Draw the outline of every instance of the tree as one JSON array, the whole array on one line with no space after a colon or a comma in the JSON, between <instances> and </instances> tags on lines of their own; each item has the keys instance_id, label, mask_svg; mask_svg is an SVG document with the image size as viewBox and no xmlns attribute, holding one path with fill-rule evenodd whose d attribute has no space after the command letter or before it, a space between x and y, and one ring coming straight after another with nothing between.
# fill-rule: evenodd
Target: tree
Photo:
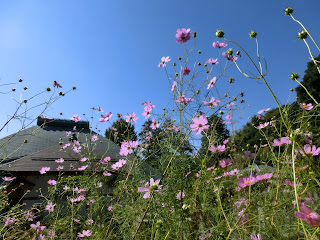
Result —
<instances>
[{"instance_id":1,"label":"tree","mask_svg":"<svg viewBox=\"0 0 320 240\"><path fill-rule=\"evenodd\" d=\"M105 137L120 146L123 141L136 141L137 139L137 134L136 134L134 125L125 121L123 118L119 118L117 121L113 122L111 127L105 130Z\"/></svg>"},{"instance_id":2,"label":"tree","mask_svg":"<svg viewBox=\"0 0 320 240\"><path fill-rule=\"evenodd\" d=\"M307 89L317 102L320 102L320 93L319 95L320 89L320 75L318 71L316 66L313 61L311 61L307 63L307 68L303 77L303 81L301 82ZM313 101L304 89L304 88L299 85L295 90L296 90L298 101L301 103L305 102L306 103L314 103ZM318 63L318 67L320 67L320 54L319 56L315 58L316 63Z\"/></svg>"}]
</instances>

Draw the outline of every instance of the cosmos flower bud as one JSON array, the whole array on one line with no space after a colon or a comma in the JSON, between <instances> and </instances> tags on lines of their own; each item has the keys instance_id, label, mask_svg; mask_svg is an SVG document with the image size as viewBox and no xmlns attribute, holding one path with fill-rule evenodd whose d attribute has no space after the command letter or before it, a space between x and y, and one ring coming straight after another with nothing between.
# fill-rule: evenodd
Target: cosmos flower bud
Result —
<instances>
[{"instance_id":1,"label":"cosmos flower bud","mask_svg":"<svg viewBox=\"0 0 320 240\"><path fill-rule=\"evenodd\" d=\"M236 101L238 99L235 97L233 97L233 101Z\"/></svg>"},{"instance_id":2,"label":"cosmos flower bud","mask_svg":"<svg viewBox=\"0 0 320 240\"><path fill-rule=\"evenodd\" d=\"M228 81L230 83L234 83L235 80L234 79L230 77Z\"/></svg>"},{"instance_id":3,"label":"cosmos flower bud","mask_svg":"<svg viewBox=\"0 0 320 240\"><path fill-rule=\"evenodd\" d=\"M242 92L240 92L240 96L243 97L244 95L244 93Z\"/></svg>"},{"instance_id":4,"label":"cosmos flower bud","mask_svg":"<svg viewBox=\"0 0 320 240\"><path fill-rule=\"evenodd\" d=\"M285 15L286 15L290 16L293 12L293 8L289 7L290 8L286 8L285 11Z\"/></svg>"},{"instance_id":5,"label":"cosmos flower bud","mask_svg":"<svg viewBox=\"0 0 320 240\"><path fill-rule=\"evenodd\" d=\"M175 73L176 78L178 75L178 73Z\"/></svg>"},{"instance_id":6,"label":"cosmos flower bud","mask_svg":"<svg viewBox=\"0 0 320 240\"><path fill-rule=\"evenodd\" d=\"M298 73L291 72L293 73L290 75L290 79L295 80L299 79L299 77Z\"/></svg>"},{"instance_id":7,"label":"cosmos flower bud","mask_svg":"<svg viewBox=\"0 0 320 240\"><path fill-rule=\"evenodd\" d=\"M205 62L204 67L207 67L207 63L206 64Z\"/></svg>"},{"instance_id":8,"label":"cosmos flower bud","mask_svg":"<svg viewBox=\"0 0 320 240\"><path fill-rule=\"evenodd\" d=\"M240 103L244 103L245 102L244 99L240 99Z\"/></svg>"},{"instance_id":9,"label":"cosmos flower bud","mask_svg":"<svg viewBox=\"0 0 320 240\"><path fill-rule=\"evenodd\" d=\"M229 94L224 94L224 97L227 97L228 95Z\"/></svg>"},{"instance_id":10,"label":"cosmos flower bud","mask_svg":"<svg viewBox=\"0 0 320 240\"><path fill-rule=\"evenodd\" d=\"M206 73L209 73L211 71L208 69L207 68Z\"/></svg>"},{"instance_id":11,"label":"cosmos flower bud","mask_svg":"<svg viewBox=\"0 0 320 240\"><path fill-rule=\"evenodd\" d=\"M192 36L195 38L196 38L197 34L196 32L193 32Z\"/></svg>"},{"instance_id":12,"label":"cosmos flower bud","mask_svg":"<svg viewBox=\"0 0 320 240\"><path fill-rule=\"evenodd\" d=\"M197 89L196 94L199 94L200 92L200 90L198 90Z\"/></svg>"},{"instance_id":13,"label":"cosmos flower bud","mask_svg":"<svg viewBox=\"0 0 320 240\"><path fill-rule=\"evenodd\" d=\"M220 111L219 114L222 115L225 113L222 111Z\"/></svg>"},{"instance_id":14,"label":"cosmos flower bud","mask_svg":"<svg viewBox=\"0 0 320 240\"><path fill-rule=\"evenodd\" d=\"M197 65L200 66L201 66L201 65L200 61Z\"/></svg>"},{"instance_id":15,"label":"cosmos flower bud","mask_svg":"<svg viewBox=\"0 0 320 240\"><path fill-rule=\"evenodd\" d=\"M298 39L301 40L306 39L308 35L309 34L305 31L300 31L298 34Z\"/></svg>"},{"instance_id":16,"label":"cosmos flower bud","mask_svg":"<svg viewBox=\"0 0 320 240\"><path fill-rule=\"evenodd\" d=\"M22 89L27 90L29 88L26 86Z\"/></svg>"},{"instance_id":17,"label":"cosmos flower bud","mask_svg":"<svg viewBox=\"0 0 320 240\"><path fill-rule=\"evenodd\" d=\"M256 32L252 30L249 34L250 38L256 38L257 34Z\"/></svg>"},{"instance_id":18,"label":"cosmos flower bud","mask_svg":"<svg viewBox=\"0 0 320 240\"><path fill-rule=\"evenodd\" d=\"M26 139L25 138L24 143L28 143L28 139Z\"/></svg>"},{"instance_id":19,"label":"cosmos flower bud","mask_svg":"<svg viewBox=\"0 0 320 240\"><path fill-rule=\"evenodd\" d=\"M178 57L179 62L182 58L180 57Z\"/></svg>"},{"instance_id":20,"label":"cosmos flower bud","mask_svg":"<svg viewBox=\"0 0 320 240\"><path fill-rule=\"evenodd\" d=\"M199 49L198 54L201 54L201 51Z\"/></svg>"},{"instance_id":21,"label":"cosmos flower bud","mask_svg":"<svg viewBox=\"0 0 320 240\"><path fill-rule=\"evenodd\" d=\"M173 66L176 66L176 63L174 61Z\"/></svg>"},{"instance_id":22,"label":"cosmos flower bud","mask_svg":"<svg viewBox=\"0 0 320 240\"><path fill-rule=\"evenodd\" d=\"M51 91L51 88L49 87L45 90L49 92Z\"/></svg>"},{"instance_id":23,"label":"cosmos flower bud","mask_svg":"<svg viewBox=\"0 0 320 240\"><path fill-rule=\"evenodd\" d=\"M240 55L240 51L239 49L236 53L236 55Z\"/></svg>"},{"instance_id":24,"label":"cosmos flower bud","mask_svg":"<svg viewBox=\"0 0 320 240\"><path fill-rule=\"evenodd\" d=\"M167 108L163 108L163 111L167 110L165 109Z\"/></svg>"},{"instance_id":25,"label":"cosmos flower bud","mask_svg":"<svg viewBox=\"0 0 320 240\"><path fill-rule=\"evenodd\" d=\"M76 86L74 86L73 85L72 90L76 90Z\"/></svg>"},{"instance_id":26,"label":"cosmos flower bud","mask_svg":"<svg viewBox=\"0 0 320 240\"><path fill-rule=\"evenodd\" d=\"M21 78L17 81L22 82L23 80Z\"/></svg>"},{"instance_id":27,"label":"cosmos flower bud","mask_svg":"<svg viewBox=\"0 0 320 240\"><path fill-rule=\"evenodd\" d=\"M58 114L62 115L64 113L61 112Z\"/></svg>"},{"instance_id":28,"label":"cosmos flower bud","mask_svg":"<svg viewBox=\"0 0 320 240\"><path fill-rule=\"evenodd\" d=\"M295 90L292 88L289 90L292 92Z\"/></svg>"},{"instance_id":29,"label":"cosmos flower bud","mask_svg":"<svg viewBox=\"0 0 320 240\"><path fill-rule=\"evenodd\" d=\"M28 103L27 102L26 98L25 100L23 100L24 103Z\"/></svg>"},{"instance_id":30,"label":"cosmos flower bud","mask_svg":"<svg viewBox=\"0 0 320 240\"><path fill-rule=\"evenodd\" d=\"M216 33L216 37L219 38L223 38L224 36L224 31L222 30L217 30Z\"/></svg>"},{"instance_id":31,"label":"cosmos flower bud","mask_svg":"<svg viewBox=\"0 0 320 240\"><path fill-rule=\"evenodd\" d=\"M16 88L12 88L12 91L16 91Z\"/></svg>"},{"instance_id":32,"label":"cosmos flower bud","mask_svg":"<svg viewBox=\"0 0 320 240\"><path fill-rule=\"evenodd\" d=\"M61 90L59 93L60 96L64 96L65 95Z\"/></svg>"},{"instance_id":33,"label":"cosmos flower bud","mask_svg":"<svg viewBox=\"0 0 320 240\"><path fill-rule=\"evenodd\" d=\"M232 55L233 53L232 47L231 49L230 47L227 51L227 55Z\"/></svg>"}]
</instances>

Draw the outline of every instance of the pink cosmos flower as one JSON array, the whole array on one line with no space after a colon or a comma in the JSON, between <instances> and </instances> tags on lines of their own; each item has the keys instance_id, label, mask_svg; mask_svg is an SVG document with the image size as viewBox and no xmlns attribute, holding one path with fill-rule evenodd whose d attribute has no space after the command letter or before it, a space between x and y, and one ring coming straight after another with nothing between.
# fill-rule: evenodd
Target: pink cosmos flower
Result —
<instances>
[{"instance_id":1,"label":"pink cosmos flower","mask_svg":"<svg viewBox=\"0 0 320 240\"><path fill-rule=\"evenodd\" d=\"M226 148L225 145L218 145L216 148L215 145L211 145L209 148L210 151L215 152L224 152Z\"/></svg>"},{"instance_id":2,"label":"pink cosmos flower","mask_svg":"<svg viewBox=\"0 0 320 240\"><path fill-rule=\"evenodd\" d=\"M56 185L57 183L57 181L53 180L48 180L47 184L48 183L50 185Z\"/></svg>"},{"instance_id":3,"label":"pink cosmos flower","mask_svg":"<svg viewBox=\"0 0 320 240\"><path fill-rule=\"evenodd\" d=\"M277 146L281 147L282 146L291 144L291 140L287 137L282 137L280 140L280 142L278 139L274 139L273 143L270 144L273 146Z\"/></svg>"},{"instance_id":4,"label":"pink cosmos flower","mask_svg":"<svg viewBox=\"0 0 320 240\"><path fill-rule=\"evenodd\" d=\"M106 176L111 176L112 174L108 172L104 172L103 175Z\"/></svg>"},{"instance_id":5,"label":"pink cosmos flower","mask_svg":"<svg viewBox=\"0 0 320 240\"><path fill-rule=\"evenodd\" d=\"M86 225L88 225L88 226L93 224L94 220L93 219L89 219L86 221Z\"/></svg>"},{"instance_id":6,"label":"pink cosmos flower","mask_svg":"<svg viewBox=\"0 0 320 240\"><path fill-rule=\"evenodd\" d=\"M206 59L206 63L208 63L214 65L218 64L218 59L215 59L211 58L207 60Z\"/></svg>"},{"instance_id":7,"label":"pink cosmos flower","mask_svg":"<svg viewBox=\"0 0 320 240\"><path fill-rule=\"evenodd\" d=\"M235 105L235 104L236 103L232 102L228 104L227 103L227 107L231 107Z\"/></svg>"},{"instance_id":8,"label":"pink cosmos flower","mask_svg":"<svg viewBox=\"0 0 320 240\"><path fill-rule=\"evenodd\" d=\"M83 171L89 167L89 165L85 165L80 167L79 166L78 171Z\"/></svg>"},{"instance_id":9,"label":"pink cosmos flower","mask_svg":"<svg viewBox=\"0 0 320 240\"><path fill-rule=\"evenodd\" d=\"M239 187L244 188L244 187L252 185L256 183L257 181L257 179L255 177L251 176L243 178L238 178L239 181L238 184Z\"/></svg>"},{"instance_id":10,"label":"pink cosmos flower","mask_svg":"<svg viewBox=\"0 0 320 240\"><path fill-rule=\"evenodd\" d=\"M209 102L205 101L202 102L208 107L210 107L219 106L220 102L220 100L215 100L215 99L213 96Z\"/></svg>"},{"instance_id":11,"label":"pink cosmos flower","mask_svg":"<svg viewBox=\"0 0 320 240\"><path fill-rule=\"evenodd\" d=\"M184 96L186 95L182 94L181 96L177 98L178 99L174 101L178 103L184 103L182 104L186 105L194 100L195 99L188 98Z\"/></svg>"},{"instance_id":12,"label":"pink cosmos flower","mask_svg":"<svg viewBox=\"0 0 320 240\"><path fill-rule=\"evenodd\" d=\"M258 174L256 175L256 179L257 181L266 180L272 178L273 174L274 173L267 173L262 175Z\"/></svg>"},{"instance_id":13,"label":"pink cosmos flower","mask_svg":"<svg viewBox=\"0 0 320 240\"><path fill-rule=\"evenodd\" d=\"M309 110L308 111L312 109L313 107L311 103L307 104L303 103L300 103L300 107L305 110Z\"/></svg>"},{"instance_id":14,"label":"pink cosmos flower","mask_svg":"<svg viewBox=\"0 0 320 240\"><path fill-rule=\"evenodd\" d=\"M189 67L183 67L181 71L184 76L189 75L190 71Z\"/></svg>"},{"instance_id":15,"label":"pink cosmos flower","mask_svg":"<svg viewBox=\"0 0 320 240\"><path fill-rule=\"evenodd\" d=\"M65 169L63 168L65 167L60 165L55 169L58 171Z\"/></svg>"},{"instance_id":16,"label":"pink cosmos flower","mask_svg":"<svg viewBox=\"0 0 320 240\"><path fill-rule=\"evenodd\" d=\"M223 168L227 167L228 166L232 165L232 160L229 158L225 159L221 159L223 160L219 161L220 166Z\"/></svg>"},{"instance_id":17,"label":"pink cosmos flower","mask_svg":"<svg viewBox=\"0 0 320 240\"><path fill-rule=\"evenodd\" d=\"M56 204L54 204L51 202L49 202L47 206L46 204L45 210L47 210L49 212L53 212L54 210L54 206L55 208Z\"/></svg>"},{"instance_id":18,"label":"pink cosmos flower","mask_svg":"<svg viewBox=\"0 0 320 240\"><path fill-rule=\"evenodd\" d=\"M230 55L229 55L225 52L223 52L222 55L227 58L227 60L235 62L238 58L236 56Z\"/></svg>"},{"instance_id":19,"label":"pink cosmos flower","mask_svg":"<svg viewBox=\"0 0 320 240\"><path fill-rule=\"evenodd\" d=\"M112 165L111 166L112 169L114 170L118 170L123 167L126 163L126 160L120 159L119 160L119 161Z\"/></svg>"},{"instance_id":20,"label":"pink cosmos flower","mask_svg":"<svg viewBox=\"0 0 320 240\"><path fill-rule=\"evenodd\" d=\"M136 123L136 120L139 118L134 116L136 116L136 113L134 112L130 113L132 114L127 113L129 114L123 117L126 118L126 122L131 122Z\"/></svg>"},{"instance_id":21,"label":"pink cosmos flower","mask_svg":"<svg viewBox=\"0 0 320 240\"><path fill-rule=\"evenodd\" d=\"M303 150L299 149L299 153L300 152L302 156L308 155L309 156L315 156L319 155L320 151L320 146L318 149L314 144L311 149L311 146L309 144L305 144L307 145L304 145L304 149Z\"/></svg>"},{"instance_id":22,"label":"pink cosmos flower","mask_svg":"<svg viewBox=\"0 0 320 240\"><path fill-rule=\"evenodd\" d=\"M25 217L27 220L32 222L33 221L35 217L31 211L27 211Z\"/></svg>"},{"instance_id":23,"label":"pink cosmos flower","mask_svg":"<svg viewBox=\"0 0 320 240\"><path fill-rule=\"evenodd\" d=\"M230 113L228 113L226 117L226 119L231 120L232 118L232 114Z\"/></svg>"},{"instance_id":24,"label":"pink cosmos flower","mask_svg":"<svg viewBox=\"0 0 320 240\"><path fill-rule=\"evenodd\" d=\"M103 164L107 164L111 161L111 157L108 156L103 159L99 161L101 162L99 163Z\"/></svg>"},{"instance_id":25,"label":"pink cosmos flower","mask_svg":"<svg viewBox=\"0 0 320 240\"><path fill-rule=\"evenodd\" d=\"M178 82L174 81L172 86L171 91L174 91L177 85L177 83Z\"/></svg>"},{"instance_id":26,"label":"pink cosmos flower","mask_svg":"<svg viewBox=\"0 0 320 240\"><path fill-rule=\"evenodd\" d=\"M209 129L209 125L207 125L208 121L205 117L201 115L199 118L196 118L196 117L192 119L194 123L190 125L192 131L197 131L196 134L197 135L199 135L203 130L207 130Z\"/></svg>"},{"instance_id":27,"label":"pink cosmos flower","mask_svg":"<svg viewBox=\"0 0 320 240\"><path fill-rule=\"evenodd\" d=\"M53 87L62 88L62 87L57 81L53 81Z\"/></svg>"},{"instance_id":28,"label":"pink cosmos flower","mask_svg":"<svg viewBox=\"0 0 320 240\"><path fill-rule=\"evenodd\" d=\"M223 144L226 145L229 141L229 139L227 139L223 141Z\"/></svg>"},{"instance_id":29,"label":"pink cosmos flower","mask_svg":"<svg viewBox=\"0 0 320 240\"><path fill-rule=\"evenodd\" d=\"M220 48L228 46L227 45L224 41L222 42L217 41L212 43L214 44L212 46L215 48Z\"/></svg>"},{"instance_id":30,"label":"pink cosmos flower","mask_svg":"<svg viewBox=\"0 0 320 240\"><path fill-rule=\"evenodd\" d=\"M80 121L81 118L77 115L72 115L74 116L70 117L70 120L72 120L76 122Z\"/></svg>"},{"instance_id":31,"label":"pink cosmos flower","mask_svg":"<svg viewBox=\"0 0 320 240\"><path fill-rule=\"evenodd\" d=\"M159 179L155 181L154 180L152 177L150 180L150 184L149 182L145 184L145 187L138 187L137 193L138 191L138 193L142 192L146 192L143 197L145 199L150 197L150 193L154 191L155 192L159 192L159 191L162 187L162 185L159 185L160 179Z\"/></svg>"},{"instance_id":32,"label":"pink cosmos flower","mask_svg":"<svg viewBox=\"0 0 320 240\"><path fill-rule=\"evenodd\" d=\"M244 153L246 157L250 159L254 159L255 158L255 154L250 152L251 151L245 151Z\"/></svg>"},{"instance_id":33,"label":"pink cosmos flower","mask_svg":"<svg viewBox=\"0 0 320 240\"><path fill-rule=\"evenodd\" d=\"M41 173L39 174L44 174L48 172L49 170L50 172L50 167L42 167L42 168L39 172Z\"/></svg>"},{"instance_id":34,"label":"pink cosmos flower","mask_svg":"<svg viewBox=\"0 0 320 240\"><path fill-rule=\"evenodd\" d=\"M154 117L152 120L151 126L150 124L151 129L155 130L156 129L160 127L160 124L156 122L156 120Z\"/></svg>"},{"instance_id":35,"label":"pink cosmos flower","mask_svg":"<svg viewBox=\"0 0 320 240\"><path fill-rule=\"evenodd\" d=\"M169 58L169 56L166 57L162 57L161 60L161 61L158 65L158 67L166 67L166 63L172 60Z\"/></svg>"},{"instance_id":36,"label":"pink cosmos flower","mask_svg":"<svg viewBox=\"0 0 320 240\"><path fill-rule=\"evenodd\" d=\"M263 109L258 111L258 114L261 114L266 112L270 110L270 108L266 108L268 109Z\"/></svg>"},{"instance_id":37,"label":"pink cosmos flower","mask_svg":"<svg viewBox=\"0 0 320 240\"><path fill-rule=\"evenodd\" d=\"M189 39L190 41L190 29L187 29L183 28L181 29L177 29L176 32L176 42L180 43L184 43L188 41Z\"/></svg>"},{"instance_id":38,"label":"pink cosmos flower","mask_svg":"<svg viewBox=\"0 0 320 240\"><path fill-rule=\"evenodd\" d=\"M54 161L57 163L63 163L64 161L64 159L62 158L60 158Z\"/></svg>"},{"instance_id":39,"label":"pink cosmos flower","mask_svg":"<svg viewBox=\"0 0 320 240\"><path fill-rule=\"evenodd\" d=\"M119 154L122 156L127 156L129 154L133 153L133 149L137 148L138 146L138 142L136 141L131 141L127 142L125 141L121 143L121 148Z\"/></svg>"},{"instance_id":40,"label":"pink cosmos flower","mask_svg":"<svg viewBox=\"0 0 320 240\"><path fill-rule=\"evenodd\" d=\"M145 118L145 119L149 118L151 115L150 114L153 108L153 107L149 105L144 107L144 112L141 114L146 117Z\"/></svg>"},{"instance_id":41,"label":"pink cosmos flower","mask_svg":"<svg viewBox=\"0 0 320 240\"><path fill-rule=\"evenodd\" d=\"M216 82L216 77L213 77L210 81L207 87L207 89L211 89L214 85Z\"/></svg>"},{"instance_id":42,"label":"pink cosmos flower","mask_svg":"<svg viewBox=\"0 0 320 240\"><path fill-rule=\"evenodd\" d=\"M266 127L271 123L269 122L264 122L266 123L261 124L258 126L257 127L258 129L262 129Z\"/></svg>"},{"instance_id":43,"label":"pink cosmos flower","mask_svg":"<svg viewBox=\"0 0 320 240\"><path fill-rule=\"evenodd\" d=\"M176 198L179 200L183 200L181 199L185 197L185 193L182 191L181 191L177 193Z\"/></svg>"},{"instance_id":44,"label":"pink cosmos flower","mask_svg":"<svg viewBox=\"0 0 320 240\"><path fill-rule=\"evenodd\" d=\"M39 233L45 229L46 227L47 226L42 226L40 225L40 221L39 221L35 224L31 224L30 227L36 231L38 233Z\"/></svg>"},{"instance_id":45,"label":"pink cosmos flower","mask_svg":"<svg viewBox=\"0 0 320 240\"><path fill-rule=\"evenodd\" d=\"M2 178L4 181L11 181L17 178L15 177L10 177L6 176Z\"/></svg>"},{"instance_id":46,"label":"pink cosmos flower","mask_svg":"<svg viewBox=\"0 0 320 240\"><path fill-rule=\"evenodd\" d=\"M71 135L71 131L66 131L66 137L69 137Z\"/></svg>"},{"instance_id":47,"label":"pink cosmos flower","mask_svg":"<svg viewBox=\"0 0 320 240\"><path fill-rule=\"evenodd\" d=\"M103 118L99 118L99 122L105 122L110 121L108 120L112 117L112 113L110 111L109 113L105 113L105 115L102 115L101 113L101 117Z\"/></svg>"},{"instance_id":48,"label":"pink cosmos flower","mask_svg":"<svg viewBox=\"0 0 320 240\"><path fill-rule=\"evenodd\" d=\"M255 234L253 233L250 235L251 239L252 240L262 240L262 238L260 234Z\"/></svg>"},{"instance_id":49,"label":"pink cosmos flower","mask_svg":"<svg viewBox=\"0 0 320 240\"><path fill-rule=\"evenodd\" d=\"M295 217L307 222L310 226L319 227L320 225L320 215L317 213L316 212L312 212L305 204L301 202L299 205L300 205L300 208L301 212L297 212L297 210L294 215L295 215Z\"/></svg>"},{"instance_id":50,"label":"pink cosmos flower","mask_svg":"<svg viewBox=\"0 0 320 240\"><path fill-rule=\"evenodd\" d=\"M79 231L77 236L80 238L92 236L90 235L92 234L90 230L83 230L81 234Z\"/></svg>"},{"instance_id":51,"label":"pink cosmos flower","mask_svg":"<svg viewBox=\"0 0 320 240\"><path fill-rule=\"evenodd\" d=\"M91 135L91 141L94 142L98 140L99 139L97 135L93 135L92 137Z\"/></svg>"}]
</instances>

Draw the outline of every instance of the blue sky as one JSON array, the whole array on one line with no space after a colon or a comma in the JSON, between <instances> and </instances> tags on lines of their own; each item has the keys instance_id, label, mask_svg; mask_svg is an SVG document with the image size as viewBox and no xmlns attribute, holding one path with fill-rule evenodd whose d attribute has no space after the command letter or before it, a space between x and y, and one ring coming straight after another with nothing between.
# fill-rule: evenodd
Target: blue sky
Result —
<instances>
[{"instance_id":1,"label":"blue sky","mask_svg":"<svg viewBox=\"0 0 320 240\"><path fill-rule=\"evenodd\" d=\"M61 84L64 92L76 85L77 90L62 98L46 111L48 117L60 117L58 112L63 112L62 118L68 118L74 114L90 116L90 107L101 107L108 112L125 114L135 111L140 116L137 126L138 130L143 122L141 102L151 101L156 105L155 112L160 113L162 108L168 106L171 92L164 70L157 67L161 57L168 56L172 59L171 63L183 54L183 45L175 42L175 30L182 28L189 28L197 33L196 50L202 50L201 61L203 62L210 57L217 58L217 51L211 46L217 29L224 29L226 38L239 42L250 54L255 54L255 42L247 36L252 29L258 32L261 56L265 58L268 68L267 80L281 102L286 103L291 89L297 86L289 78L290 72L297 72L303 75L309 58L305 45L295 37L301 28L289 17L284 15L284 9L290 5L295 9L294 16L303 22L313 35L316 41L320 43L320 37L317 24L320 20L318 12L320 2L316 0L302 1L282 1L276 0L264 1L248 0L244 1L232 0L224 1L204 0L200 3L195 1L178 1L166 0L160 1L72 1L39 1L31 0L27 1L1 1L0 9L0 85L23 78L24 82L15 86L16 92L0 96L2 104L2 112L0 120L4 123L16 107L15 99L19 99L22 87L30 87L23 94L25 98L45 89L55 80ZM277 106L265 86L259 82L241 76L233 66L225 77L234 77L236 81L233 87L234 93L245 92L245 101L242 118L237 128L260 109ZM244 70L253 72L253 68L244 56L238 61ZM18 125L12 124L1 132L1 136L17 131ZM49 94L44 94L30 102L30 106L41 102L48 98ZM2 93L12 87L2 86ZM168 63L168 72L173 68ZM294 94L289 101L295 101ZM236 51L236 46L230 46Z\"/></svg>"}]
</instances>

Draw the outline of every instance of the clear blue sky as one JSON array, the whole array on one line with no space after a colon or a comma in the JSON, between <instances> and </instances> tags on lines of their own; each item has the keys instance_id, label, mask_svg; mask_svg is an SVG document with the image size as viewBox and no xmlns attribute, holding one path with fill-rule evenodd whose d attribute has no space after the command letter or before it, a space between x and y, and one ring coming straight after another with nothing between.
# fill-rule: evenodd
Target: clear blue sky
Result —
<instances>
[{"instance_id":1,"label":"clear blue sky","mask_svg":"<svg viewBox=\"0 0 320 240\"><path fill-rule=\"evenodd\" d=\"M20 78L24 79L24 83L16 86L18 90L15 94L0 95L2 105L0 121L4 122L14 109L15 104L11 97L18 98L22 86L29 86L28 90L24 93L26 97L38 92L52 84L53 80L59 81L65 91L73 86L78 86L76 90L49 108L46 115L50 117L60 117L58 112L63 112L63 118L68 118L74 114L91 113L90 106L101 106L105 111L124 114L135 111L139 116L139 127L143 122L141 103L149 100L156 104L155 112L161 113L162 107L167 106L170 96L170 88L164 70L157 67L161 57L170 56L173 60L182 54L183 46L175 42L175 31L179 28L190 28L198 34L196 49L203 50L202 61L210 57L217 58L217 51L211 47L217 29L224 29L227 38L237 41L251 53L255 53L255 42L249 39L248 34L252 29L258 32L261 54L266 60L268 68L267 79L282 103L286 102L290 93L289 89L297 86L288 79L291 71L303 73L309 60L306 47L296 37L300 27L284 14L284 9L290 5L295 9L294 16L303 22L314 36L316 41L320 42L320 30L316 24L320 22L320 2L316 0L302 1L273 0L267 1L248 0L244 1L235 0L221 1L212 0L194 1L189 0L137 1L95 1L69 0L41 1L37 0L19 1L0 1L0 78L1 84L15 81ZM255 81L240 76L234 67L226 76L235 77L234 92L244 91L246 100L242 123L260 109L276 106L265 86ZM244 70L254 71L247 60L243 58L238 61ZM16 131L15 124L1 132L1 136ZM3 92L12 87L2 87ZM41 99L35 99L34 103L41 102ZM295 99L294 94L290 101Z\"/></svg>"}]
</instances>

